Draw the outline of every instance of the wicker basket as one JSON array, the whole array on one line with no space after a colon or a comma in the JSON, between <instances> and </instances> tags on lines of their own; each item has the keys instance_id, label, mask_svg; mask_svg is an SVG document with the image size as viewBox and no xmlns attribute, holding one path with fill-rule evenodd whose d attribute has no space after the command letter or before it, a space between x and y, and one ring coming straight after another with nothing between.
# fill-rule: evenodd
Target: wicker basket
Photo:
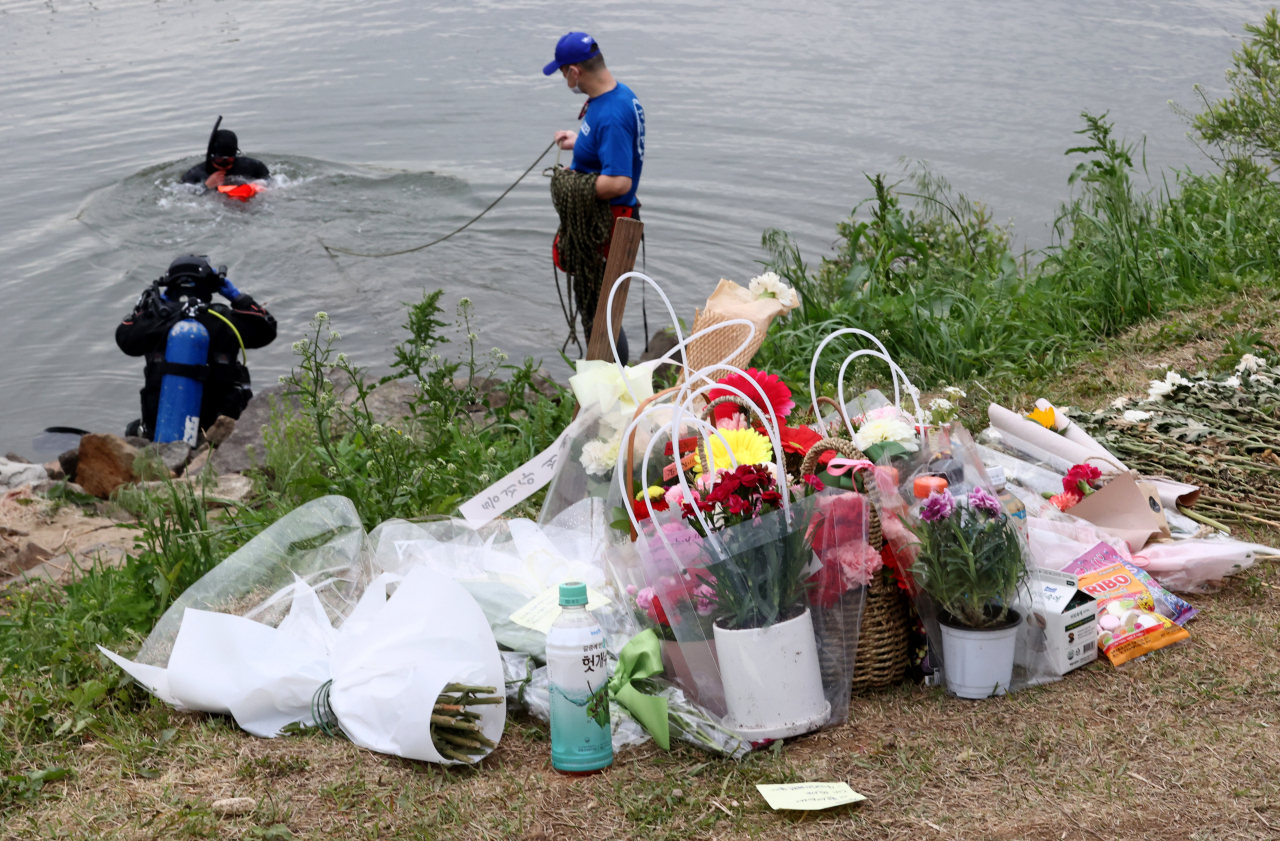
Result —
<instances>
[{"instance_id":1,"label":"wicker basket","mask_svg":"<svg viewBox=\"0 0 1280 841\"><path fill-rule=\"evenodd\" d=\"M852 691L882 688L901 682L908 663L909 642L907 612L902 594L893 583L885 583L883 573L877 573L866 588L866 597L860 617L853 610L819 611L815 621L819 642L819 658L825 681L846 673L848 661L853 660ZM836 438L823 438L809 450L802 465L801 473L814 473L820 454L832 449L844 458L865 458L851 442ZM869 506L868 541L872 548L881 551L884 545L881 523L875 507ZM856 636L848 633L849 622L860 622L860 630ZM851 602L856 598L851 590L840 597ZM823 640L843 642L822 645Z\"/></svg>"}]
</instances>

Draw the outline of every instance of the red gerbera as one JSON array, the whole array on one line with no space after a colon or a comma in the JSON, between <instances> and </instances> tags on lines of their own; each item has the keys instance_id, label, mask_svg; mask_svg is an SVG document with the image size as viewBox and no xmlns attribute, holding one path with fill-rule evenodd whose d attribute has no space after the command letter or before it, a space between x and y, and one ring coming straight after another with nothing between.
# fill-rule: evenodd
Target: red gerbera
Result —
<instances>
[{"instance_id":1,"label":"red gerbera","mask_svg":"<svg viewBox=\"0 0 1280 841\"><path fill-rule=\"evenodd\" d=\"M803 455L807 454L814 444L822 440L822 436L807 426L795 428L785 426L778 429L783 451Z\"/></svg>"},{"instance_id":2,"label":"red gerbera","mask_svg":"<svg viewBox=\"0 0 1280 841\"><path fill-rule=\"evenodd\" d=\"M748 379L736 372L720 379L716 382L735 388L743 394L755 405L760 406L760 393L752 382L758 383L777 418L781 419L787 416L795 406L790 389L777 375L768 374L751 367L746 372ZM741 409L731 404L723 404L715 409L716 420L728 419ZM733 392L723 389L712 388L708 393L707 398L709 402L724 396L736 396Z\"/></svg>"}]
</instances>

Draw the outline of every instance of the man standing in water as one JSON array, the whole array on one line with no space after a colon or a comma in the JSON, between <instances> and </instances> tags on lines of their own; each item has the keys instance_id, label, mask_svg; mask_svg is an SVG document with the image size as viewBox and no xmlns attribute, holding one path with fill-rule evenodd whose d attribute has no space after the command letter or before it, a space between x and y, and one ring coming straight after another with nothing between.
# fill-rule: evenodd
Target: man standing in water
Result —
<instances>
[{"instance_id":1,"label":"man standing in water","mask_svg":"<svg viewBox=\"0 0 1280 841\"><path fill-rule=\"evenodd\" d=\"M571 32L560 38L555 51L555 59L544 67L544 76L560 71L571 91L590 97L584 108L580 131L561 130L553 137L561 149L573 151L572 171L595 174L595 197L608 203L613 219L624 217L639 219L639 203L636 196L645 153L645 117L643 108L632 90L613 77L595 40L585 32ZM587 331L592 322L599 293L598 287L593 294L578 295L578 305ZM619 334L619 356L627 357L625 334ZM602 246L603 255L608 256L607 237Z\"/></svg>"}]
</instances>

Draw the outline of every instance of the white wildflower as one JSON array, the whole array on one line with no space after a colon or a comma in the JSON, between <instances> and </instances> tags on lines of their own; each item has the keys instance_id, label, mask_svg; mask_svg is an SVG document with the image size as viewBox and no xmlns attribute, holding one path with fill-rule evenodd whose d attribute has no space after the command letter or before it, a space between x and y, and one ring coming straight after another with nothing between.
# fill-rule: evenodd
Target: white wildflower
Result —
<instances>
[{"instance_id":1,"label":"white wildflower","mask_svg":"<svg viewBox=\"0 0 1280 841\"><path fill-rule=\"evenodd\" d=\"M875 444L891 442L899 444L908 452L914 452L919 449L915 439L914 429L907 423L897 418L882 418L868 421L855 434L856 443L859 449L865 450Z\"/></svg>"},{"instance_id":2,"label":"white wildflower","mask_svg":"<svg viewBox=\"0 0 1280 841\"><path fill-rule=\"evenodd\" d=\"M1110 404L1113 409L1122 410L1129 404L1129 398L1125 397L1119 397Z\"/></svg>"},{"instance_id":3,"label":"white wildflower","mask_svg":"<svg viewBox=\"0 0 1280 841\"><path fill-rule=\"evenodd\" d=\"M348 360L348 359L345 353L339 353L337 358L338 364L345 364Z\"/></svg>"},{"instance_id":4,"label":"white wildflower","mask_svg":"<svg viewBox=\"0 0 1280 841\"><path fill-rule=\"evenodd\" d=\"M771 271L750 280L748 290L759 298L777 298L787 311L800 305L798 296L794 289L786 285L776 273Z\"/></svg>"},{"instance_id":5,"label":"white wildflower","mask_svg":"<svg viewBox=\"0 0 1280 841\"><path fill-rule=\"evenodd\" d=\"M953 409L954 405L951 401L944 398L936 398L930 402L929 407L931 410L940 411L947 411Z\"/></svg>"},{"instance_id":6,"label":"white wildflower","mask_svg":"<svg viewBox=\"0 0 1280 841\"><path fill-rule=\"evenodd\" d=\"M604 475L611 471L616 464L620 449L621 437L620 435L611 440L598 439L587 443L583 448L580 460L587 473L591 475Z\"/></svg>"},{"instance_id":7,"label":"white wildflower","mask_svg":"<svg viewBox=\"0 0 1280 841\"><path fill-rule=\"evenodd\" d=\"M1143 411L1133 410L1123 412L1123 418L1126 422L1135 423L1148 420L1152 418L1152 413Z\"/></svg>"},{"instance_id":8,"label":"white wildflower","mask_svg":"<svg viewBox=\"0 0 1280 841\"><path fill-rule=\"evenodd\" d=\"M1250 353L1245 353L1242 357L1235 369L1237 373L1242 373L1246 371L1253 373L1266 366L1265 360Z\"/></svg>"},{"instance_id":9,"label":"white wildflower","mask_svg":"<svg viewBox=\"0 0 1280 841\"><path fill-rule=\"evenodd\" d=\"M1154 380L1150 381L1148 393L1151 400L1162 400L1179 386L1191 385L1189 381L1173 370L1167 372L1165 380Z\"/></svg>"},{"instance_id":10,"label":"white wildflower","mask_svg":"<svg viewBox=\"0 0 1280 841\"><path fill-rule=\"evenodd\" d=\"M1241 384L1241 379L1237 376L1233 375L1225 380L1223 384L1231 388L1239 388Z\"/></svg>"},{"instance_id":11,"label":"white wildflower","mask_svg":"<svg viewBox=\"0 0 1280 841\"><path fill-rule=\"evenodd\" d=\"M326 312L320 311L315 314L315 320L318 322L324 322L328 320L328 316Z\"/></svg>"},{"instance_id":12,"label":"white wildflower","mask_svg":"<svg viewBox=\"0 0 1280 841\"><path fill-rule=\"evenodd\" d=\"M966 392L958 387L953 386L949 386L942 389L943 393L955 400L962 400L967 396Z\"/></svg>"}]
</instances>

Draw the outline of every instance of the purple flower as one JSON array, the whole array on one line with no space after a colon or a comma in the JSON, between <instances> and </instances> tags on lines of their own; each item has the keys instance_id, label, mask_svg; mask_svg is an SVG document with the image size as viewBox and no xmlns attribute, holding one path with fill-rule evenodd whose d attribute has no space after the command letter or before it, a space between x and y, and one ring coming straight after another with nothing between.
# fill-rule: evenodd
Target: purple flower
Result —
<instances>
[{"instance_id":1,"label":"purple flower","mask_svg":"<svg viewBox=\"0 0 1280 841\"><path fill-rule=\"evenodd\" d=\"M1002 505L996 497L981 487L976 487L968 494L968 501L971 508L975 510L984 512L993 517L998 517L1002 512Z\"/></svg>"},{"instance_id":2,"label":"purple flower","mask_svg":"<svg viewBox=\"0 0 1280 841\"><path fill-rule=\"evenodd\" d=\"M926 522L937 522L948 518L955 511L956 503L949 491L945 490L931 493L924 503L920 516Z\"/></svg>"}]
</instances>

